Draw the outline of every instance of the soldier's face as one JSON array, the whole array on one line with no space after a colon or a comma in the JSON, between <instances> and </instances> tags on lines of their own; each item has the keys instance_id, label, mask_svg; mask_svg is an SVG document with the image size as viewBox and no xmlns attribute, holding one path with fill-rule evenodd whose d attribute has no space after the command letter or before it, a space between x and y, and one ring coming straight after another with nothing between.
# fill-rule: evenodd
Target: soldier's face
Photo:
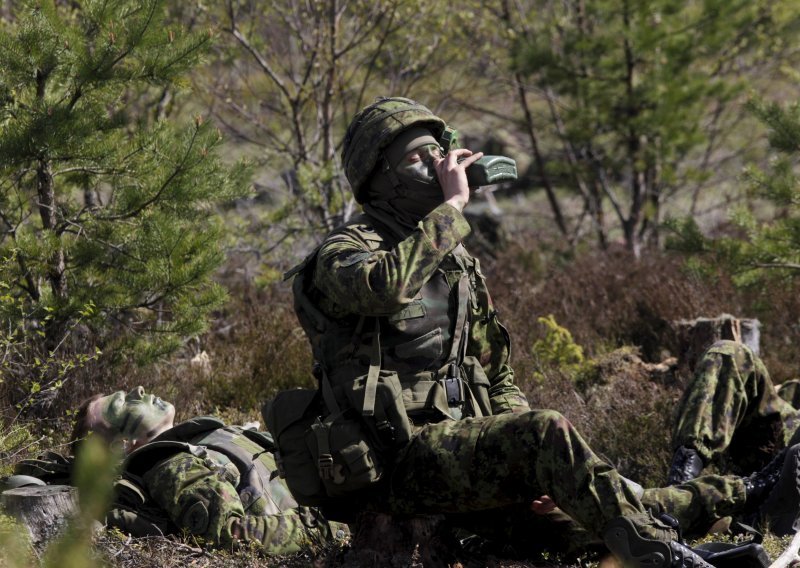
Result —
<instances>
[{"instance_id":1,"label":"soldier's face","mask_svg":"<svg viewBox=\"0 0 800 568\"><path fill-rule=\"evenodd\" d=\"M120 391L98 399L90 406L89 413L93 430L104 434L109 438L123 438L131 442L131 449L148 441L173 425L175 410L173 405L159 398L152 394L146 393L143 387L139 386L127 393Z\"/></svg>"},{"instance_id":2,"label":"soldier's face","mask_svg":"<svg viewBox=\"0 0 800 568\"><path fill-rule=\"evenodd\" d=\"M426 144L408 152L403 158L397 166L395 170L400 176L428 184L438 184L438 180L434 164L435 161L443 157L442 150L438 144Z\"/></svg>"}]
</instances>

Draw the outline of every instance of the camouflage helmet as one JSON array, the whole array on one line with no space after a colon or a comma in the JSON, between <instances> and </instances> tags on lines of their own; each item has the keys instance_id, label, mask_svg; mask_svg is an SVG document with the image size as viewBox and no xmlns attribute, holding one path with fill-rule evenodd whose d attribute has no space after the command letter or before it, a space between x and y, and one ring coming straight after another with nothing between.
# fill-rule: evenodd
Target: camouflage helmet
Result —
<instances>
[{"instance_id":1,"label":"camouflage helmet","mask_svg":"<svg viewBox=\"0 0 800 568\"><path fill-rule=\"evenodd\" d=\"M425 106L411 99L398 97L379 97L375 102L361 110L352 120L346 132L341 156L345 174L352 188L356 200L360 203L364 202L366 184L379 162L383 150L403 131L413 125L429 128L436 139L440 138L446 126L445 122Z\"/></svg>"}]
</instances>

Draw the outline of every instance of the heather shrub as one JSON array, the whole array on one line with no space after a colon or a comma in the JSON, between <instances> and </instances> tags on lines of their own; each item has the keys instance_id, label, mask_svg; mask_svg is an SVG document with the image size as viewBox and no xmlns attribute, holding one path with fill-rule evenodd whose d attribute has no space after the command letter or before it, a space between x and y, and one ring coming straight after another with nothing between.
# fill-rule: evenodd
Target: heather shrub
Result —
<instances>
[{"instance_id":1,"label":"heather shrub","mask_svg":"<svg viewBox=\"0 0 800 568\"><path fill-rule=\"evenodd\" d=\"M290 286L275 282L261 289L248 289L236 294L217 320L225 326L215 328L201 339L202 346L209 353L211 372L199 381L205 404L246 408L258 408L278 391L312 384L310 346L294 314Z\"/></svg>"},{"instance_id":2,"label":"heather shrub","mask_svg":"<svg viewBox=\"0 0 800 568\"><path fill-rule=\"evenodd\" d=\"M643 358L648 361L659 360L674 346L669 324L671 320L708 315L713 316L726 312L745 316L741 297L724 274L698 275L686 269L679 257L653 251L638 261L623 250L579 252L571 262L558 266L534 282L525 268L528 264L524 259L531 255L525 243L509 248L498 262L493 291L504 322L510 329L516 345L531 345L543 335L543 329L528 324L534 317L551 313L560 324L570 330L575 340L591 356L624 345L635 345L640 347Z\"/></svg>"},{"instance_id":3,"label":"heather shrub","mask_svg":"<svg viewBox=\"0 0 800 568\"><path fill-rule=\"evenodd\" d=\"M554 408L567 417L595 450L627 476L647 486L662 486L670 452L670 435L673 409L680 392L673 378L663 376L639 358L635 349L626 348L617 350L586 362L577 382L573 376L556 367L547 368L543 382L526 391L533 408Z\"/></svg>"}]
</instances>

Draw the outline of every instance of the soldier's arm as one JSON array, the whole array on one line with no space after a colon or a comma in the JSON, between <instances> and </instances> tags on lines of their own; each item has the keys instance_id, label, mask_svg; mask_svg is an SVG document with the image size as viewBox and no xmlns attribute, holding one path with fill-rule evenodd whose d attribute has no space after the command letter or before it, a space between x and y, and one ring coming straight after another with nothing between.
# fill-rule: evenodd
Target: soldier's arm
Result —
<instances>
[{"instance_id":1,"label":"soldier's arm","mask_svg":"<svg viewBox=\"0 0 800 568\"><path fill-rule=\"evenodd\" d=\"M372 250L369 243L352 232L346 230L329 238L318 254L314 284L330 299L337 304L347 308L348 312L372 316L395 313L416 296L422 286L432 275L447 253L452 251L470 231L467 221L457 209L447 204L442 204L427 215L410 235L390 250Z\"/></svg>"},{"instance_id":2,"label":"soldier's arm","mask_svg":"<svg viewBox=\"0 0 800 568\"><path fill-rule=\"evenodd\" d=\"M523 412L529 410L527 399L514 382L514 372L509 363L511 343L509 334L505 327L499 322L498 313L495 309L484 280L481 275L477 283L475 308L471 316L470 338L468 346L468 354L476 356L489 380L488 393L492 414L515 412Z\"/></svg>"},{"instance_id":3,"label":"soldier's arm","mask_svg":"<svg viewBox=\"0 0 800 568\"><path fill-rule=\"evenodd\" d=\"M305 544L317 538L324 538L326 527L309 526L296 510L287 511L279 515L257 516L245 514L242 503L234 486L218 471L209 467L203 459L187 453L179 453L156 464L144 477L145 486L153 499L162 507L176 526L204 539L213 545L228 546L235 542L253 542L263 547L267 552L281 554L296 552Z\"/></svg>"},{"instance_id":4,"label":"soldier's arm","mask_svg":"<svg viewBox=\"0 0 800 568\"><path fill-rule=\"evenodd\" d=\"M231 531L235 539L241 542L257 542L266 553L279 555L295 553L299 551L303 545L320 545L335 538L344 538L347 529L346 525L326 522L315 509L304 507L297 508L285 511L277 515L247 515L232 522Z\"/></svg>"}]
</instances>

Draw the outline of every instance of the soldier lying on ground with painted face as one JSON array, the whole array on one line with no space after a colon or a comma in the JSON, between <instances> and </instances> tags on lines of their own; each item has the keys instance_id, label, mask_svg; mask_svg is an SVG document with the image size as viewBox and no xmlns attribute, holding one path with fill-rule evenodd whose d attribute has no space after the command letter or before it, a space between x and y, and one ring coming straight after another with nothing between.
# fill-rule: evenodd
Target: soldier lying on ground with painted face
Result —
<instances>
[{"instance_id":1,"label":"soldier lying on ground with painted face","mask_svg":"<svg viewBox=\"0 0 800 568\"><path fill-rule=\"evenodd\" d=\"M101 436L110 444L123 443L127 455L117 489L114 506L107 516L107 523L139 536L187 531L213 545L226 546L236 543L255 543L267 553L284 554L296 552L309 543L318 543L345 536L347 526L327 522L316 509L298 506L281 479L277 477L271 436L262 432L226 425L216 418L198 417L174 426L175 407L138 386L126 394L123 390L106 396L97 395L84 402L78 412L73 438L73 453L80 451L81 441L91 434ZM67 460L54 460L52 455L48 460L23 462L16 473L40 476L52 482L61 464L62 476L70 465Z\"/></svg>"},{"instance_id":2,"label":"soldier lying on ground with painted face","mask_svg":"<svg viewBox=\"0 0 800 568\"><path fill-rule=\"evenodd\" d=\"M722 469L742 474L757 470L787 446L783 477L800 477L800 413L797 408L800 399L797 381L789 381L776 389L762 360L747 346L738 342L723 340L712 344L695 367L695 374L680 403L673 433L673 447L675 451L668 475L668 484L682 483L695 478L713 461ZM791 533L797 502L797 490L779 497L779 491L772 498L776 509L781 503L785 509L782 524L773 528L775 533Z\"/></svg>"},{"instance_id":3,"label":"soldier lying on ground with painted face","mask_svg":"<svg viewBox=\"0 0 800 568\"><path fill-rule=\"evenodd\" d=\"M326 511L369 510L396 515L444 515L449 523L489 538L557 546L571 536L560 529L542 532L542 519L531 512L531 502L547 494L588 537L603 542L626 568L710 567L680 541L674 528L655 518L642 499L614 468L598 457L563 416L552 410L532 410L516 384L509 362L510 339L493 306L479 263L460 243L470 230L462 212L470 197L465 168L482 155L462 148L445 154L439 146L446 124L426 107L406 98L382 99L359 112L349 126L341 155L346 175L365 212L328 235L318 249L293 271L296 312L311 342L320 388L318 393L281 392L266 412L269 429L275 434L288 485L299 502L324 502ZM664 501L689 502L711 518L747 503L747 484L741 479L703 482L666 491ZM698 505L697 496L705 496L713 511ZM673 515L689 517L670 504Z\"/></svg>"}]
</instances>

